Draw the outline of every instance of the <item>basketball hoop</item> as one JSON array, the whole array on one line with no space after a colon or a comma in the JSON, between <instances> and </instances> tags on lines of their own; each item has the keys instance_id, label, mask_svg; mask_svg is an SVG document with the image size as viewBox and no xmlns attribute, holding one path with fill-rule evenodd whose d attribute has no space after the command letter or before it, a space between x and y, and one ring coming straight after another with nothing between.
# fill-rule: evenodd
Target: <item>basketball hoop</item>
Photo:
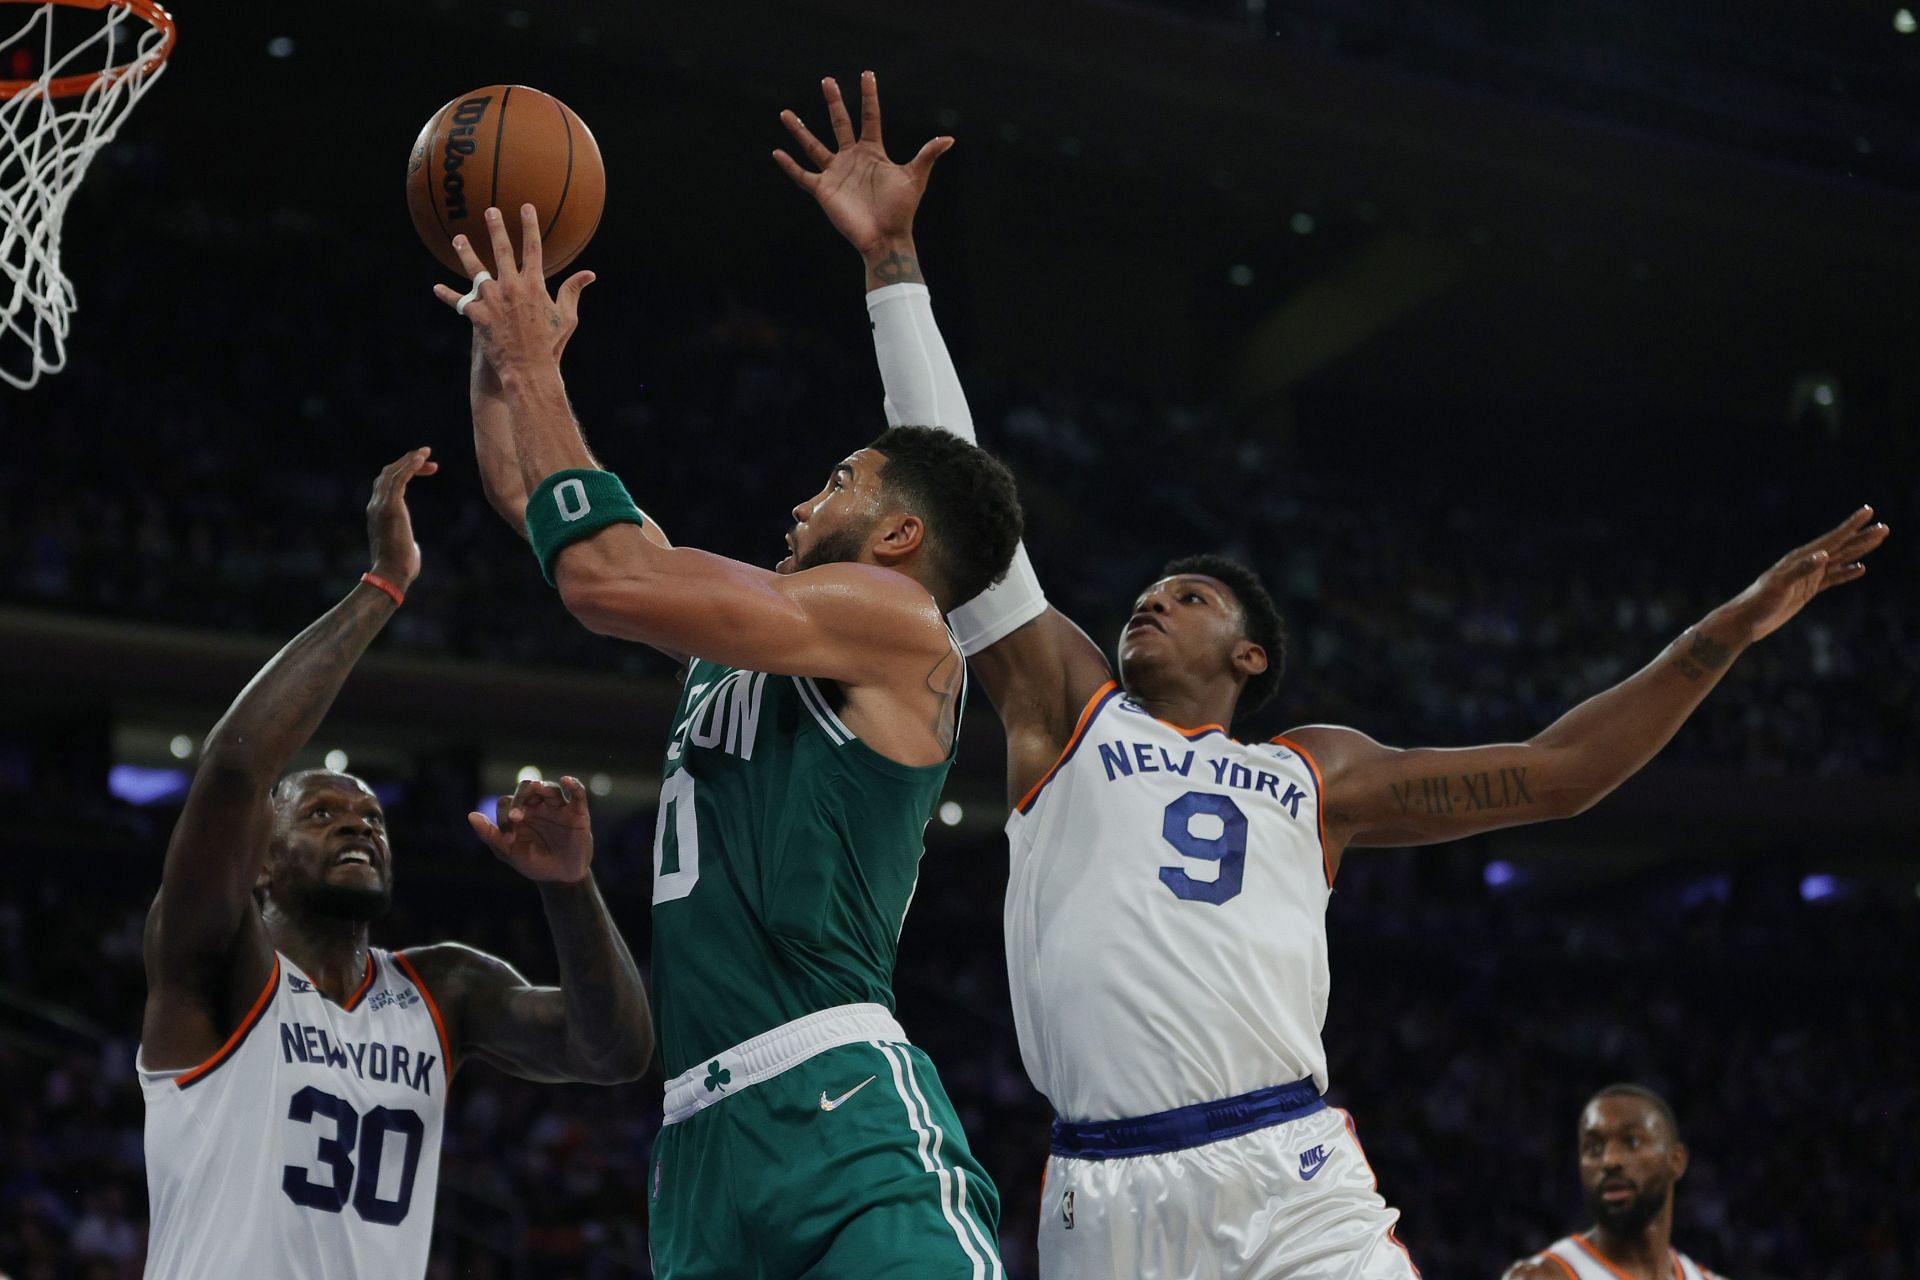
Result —
<instances>
[{"instance_id":1,"label":"basketball hoop","mask_svg":"<svg viewBox=\"0 0 1920 1280\"><path fill-rule=\"evenodd\" d=\"M9 34L0 23L0 73L11 72L15 78L0 78L0 289L0 377L17 388L31 388L42 373L56 373L66 365L65 341L76 300L72 283L61 268L61 231L68 203L97 151L113 138L124 119L164 69L175 42L175 20L153 0L0 0L0 12L11 6L30 10L26 21ZM89 26L77 34L67 25L74 19ZM26 347L24 361L13 348Z\"/></svg>"}]
</instances>

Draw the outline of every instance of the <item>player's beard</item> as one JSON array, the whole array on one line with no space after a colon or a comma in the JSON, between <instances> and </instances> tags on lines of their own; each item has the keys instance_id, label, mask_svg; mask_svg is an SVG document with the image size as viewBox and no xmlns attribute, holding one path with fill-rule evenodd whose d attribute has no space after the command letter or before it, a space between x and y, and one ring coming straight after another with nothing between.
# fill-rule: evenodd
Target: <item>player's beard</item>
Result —
<instances>
[{"instance_id":1,"label":"player's beard","mask_svg":"<svg viewBox=\"0 0 1920 1280\"><path fill-rule=\"evenodd\" d=\"M803 553L796 554L793 570L798 571L830 564L854 562L858 561L872 527L872 521L860 529L847 527L825 534Z\"/></svg>"},{"instance_id":2,"label":"player's beard","mask_svg":"<svg viewBox=\"0 0 1920 1280\"><path fill-rule=\"evenodd\" d=\"M1587 1193L1588 1207L1597 1225L1603 1226L1616 1235L1627 1236L1638 1234L1657 1216L1667 1200L1670 1184L1663 1181L1640 1185L1632 1199L1620 1204L1608 1203L1597 1188L1590 1188Z\"/></svg>"}]
</instances>

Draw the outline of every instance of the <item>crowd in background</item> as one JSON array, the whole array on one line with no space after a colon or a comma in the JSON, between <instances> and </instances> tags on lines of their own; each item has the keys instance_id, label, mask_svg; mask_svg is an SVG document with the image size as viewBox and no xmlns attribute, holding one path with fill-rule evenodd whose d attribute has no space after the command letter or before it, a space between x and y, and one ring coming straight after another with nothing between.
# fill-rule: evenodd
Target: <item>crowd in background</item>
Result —
<instances>
[{"instance_id":1,"label":"crowd in background","mask_svg":"<svg viewBox=\"0 0 1920 1280\"><path fill-rule=\"evenodd\" d=\"M1753 862L1707 865L1709 891L1689 890L1679 872L1573 890L1542 881L1491 888L1474 845L1348 859L1331 912L1335 989L1327 1031L1335 1103L1350 1108L1414 1257L1438 1280L1488 1276L1583 1222L1572 1143L1579 1103L1601 1084L1633 1079L1670 1096L1695 1156L1679 1198L1679 1247L1739 1280L1883 1280L1920 1274L1920 1247L1901 1217L1920 1197L1916 905L1864 894L1804 901L1791 874ZM74 366L41 393L0 484L0 603L276 638L297 632L366 568L360 510L379 466L423 442L449 465L412 495L427 569L381 643L400 651L665 677L646 651L593 637L565 617L527 552L481 502L467 443L464 328L419 291L418 309L275 296L275 257L297 242L342 255L352 247L338 226L245 227L181 201L158 229L175 251L90 286ZM1104 639L1168 555L1223 548L1260 568L1290 621L1289 677L1267 724L1345 721L1392 742L1449 744L1523 736L1650 658L1692 620L1846 508L1812 516L1795 489L1814 472L1760 478L1704 466L1688 501L1626 482L1565 499L1555 484L1432 482L1332 465L1309 447L1252 432L1207 396L1171 404L1111 387L1013 385L963 365L981 433L1020 473L1034 559L1054 601ZM10 811L0 925L0 1272L24 1280L137 1276L146 1228L140 1100L132 1065L143 987L139 935L172 812L112 800L101 778L64 775L26 741L0 741L0 800ZM771 565L794 504L882 423L858 298L831 315L661 280L639 309L589 295L574 397L597 449L676 539ZM611 1090L524 1085L476 1063L452 1091L432 1276L641 1277L658 1079ZM1754 773L1911 774L1920 755L1920 629L1911 556L1895 539L1869 575L1745 658L1674 745L1672 756ZM1049 1110L1027 1083L1011 1027L999 925L1000 839L936 829L897 975L902 1023L932 1055L1002 1198L1009 1275L1029 1278ZM446 829L473 792L393 777L399 900L380 943L460 938L548 978L554 966L526 886ZM147 358L139 319L187 272L215 272L243 325L212 330L193 360ZM651 813L604 831L597 874L637 953L646 952ZM1882 503L1911 508L1913 478L1889 474Z\"/></svg>"},{"instance_id":2,"label":"crowd in background","mask_svg":"<svg viewBox=\"0 0 1920 1280\"><path fill-rule=\"evenodd\" d=\"M1327 1032L1334 1103L1351 1110L1384 1194L1405 1213L1400 1233L1429 1277L1491 1279L1509 1262L1586 1223L1575 1172L1574 1127L1581 1102L1602 1084L1631 1079L1664 1092L1676 1107L1693 1162L1678 1195L1677 1246L1740 1280L1888 1280L1920 1273L1920 1247L1900 1223L1920 1192L1920 1156L1907 1138L1919 1124L1919 905L1862 894L1805 902L1793 877L1758 862L1707 869L1708 891L1699 891L1700 864L1572 893L1547 884L1491 889L1472 846L1349 857L1330 911L1335 986ZM138 940L171 809L133 809L100 795L40 813L2 770L0 800L25 811L0 920L0 988L7 996L0 1073L10 1083L0 1116L0 1272L23 1280L138 1276L145 1226L140 1097L132 1066L143 987ZM449 1105L433 1276L629 1277L646 1275L647 1157L660 1120L657 1077L612 1090L523 1084L476 1062L459 1071ZM1000 1185L1008 1274L1030 1279L1049 1111L1024 1078L1010 1021L999 920L1000 841L949 832L935 839L905 936L897 985L902 1023L935 1059L979 1156ZM454 936L503 955L539 979L555 970L530 887L447 831L446 798L416 790L394 805L397 908L375 937L390 945ZM603 831L596 869L615 913L645 955L649 819Z\"/></svg>"}]
</instances>

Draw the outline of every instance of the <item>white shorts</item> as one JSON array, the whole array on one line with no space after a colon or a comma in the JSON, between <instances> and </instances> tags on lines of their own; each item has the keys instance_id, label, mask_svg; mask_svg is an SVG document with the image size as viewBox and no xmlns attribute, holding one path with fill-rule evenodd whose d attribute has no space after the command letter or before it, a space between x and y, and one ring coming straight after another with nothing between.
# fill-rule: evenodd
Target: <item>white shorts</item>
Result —
<instances>
[{"instance_id":1,"label":"white shorts","mask_svg":"<svg viewBox=\"0 0 1920 1280\"><path fill-rule=\"evenodd\" d=\"M1392 1231L1400 1214L1385 1204L1346 1111L1329 1109L1209 1144L1156 1154L1098 1161L1057 1155L1049 1159L1043 1186L1038 1244L1041 1280L1403 1280L1418 1280L1420 1273Z\"/></svg>"}]
</instances>

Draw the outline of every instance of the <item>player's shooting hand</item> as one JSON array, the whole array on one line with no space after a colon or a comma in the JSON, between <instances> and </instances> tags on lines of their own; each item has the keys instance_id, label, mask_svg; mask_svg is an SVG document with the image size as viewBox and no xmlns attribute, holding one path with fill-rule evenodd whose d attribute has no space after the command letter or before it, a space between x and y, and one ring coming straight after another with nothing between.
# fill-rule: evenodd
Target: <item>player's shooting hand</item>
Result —
<instances>
[{"instance_id":1,"label":"player's shooting hand","mask_svg":"<svg viewBox=\"0 0 1920 1280\"><path fill-rule=\"evenodd\" d=\"M574 884L588 875L593 854L593 839L585 787L570 775L557 783L522 781L512 796L497 797L494 820L477 811L467 815L470 826L500 859L531 880Z\"/></svg>"},{"instance_id":2,"label":"player's shooting hand","mask_svg":"<svg viewBox=\"0 0 1920 1280\"><path fill-rule=\"evenodd\" d=\"M491 206L484 213L499 273L478 285L464 309L486 362L496 373L528 368L549 360L555 365L577 327L579 295L595 277L591 271L577 272L562 284L557 298L548 293L542 268L542 253L537 212L530 203L521 207L522 250L517 261L502 213ZM478 277L485 268L465 236L457 236L452 245L470 279ZM445 285L434 285L434 295L459 313L464 296Z\"/></svg>"},{"instance_id":3,"label":"player's shooting hand","mask_svg":"<svg viewBox=\"0 0 1920 1280\"><path fill-rule=\"evenodd\" d=\"M385 467L374 483L372 495L367 507L367 520L373 572L393 583L404 592L417 579L421 566L421 553L413 534L410 515L405 500L407 484L415 477L431 475L438 471L438 464L429 460L430 449L422 447L409 452Z\"/></svg>"},{"instance_id":4,"label":"player's shooting hand","mask_svg":"<svg viewBox=\"0 0 1920 1280\"><path fill-rule=\"evenodd\" d=\"M862 118L858 138L836 81L829 77L821 83L837 148L822 144L791 109L781 112L781 119L806 157L820 172L809 171L782 149L772 152L775 162L794 182L814 197L837 230L865 257L888 252L891 243L911 238L913 220L936 160L952 146L955 139L944 135L929 140L908 164L895 164L887 156L883 143L876 77L869 70L861 76Z\"/></svg>"},{"instance_id":5,"label":"player's shooting hand","mask_svg":"<svg viewBox=\"0 0 1920 1280\"><path fill-rule=\"evenodd\" d=\"M1814 597L1828 588L1855 580L1865 573L1864 559L1884 542L1890 531L1885 523L1869 523L1874 515L1871 506L1862 506L1834 529L1785 555L1724 608L1746 627L1750 640L1758 641L1790 620Z\"/></svg>"}]
</instances>

